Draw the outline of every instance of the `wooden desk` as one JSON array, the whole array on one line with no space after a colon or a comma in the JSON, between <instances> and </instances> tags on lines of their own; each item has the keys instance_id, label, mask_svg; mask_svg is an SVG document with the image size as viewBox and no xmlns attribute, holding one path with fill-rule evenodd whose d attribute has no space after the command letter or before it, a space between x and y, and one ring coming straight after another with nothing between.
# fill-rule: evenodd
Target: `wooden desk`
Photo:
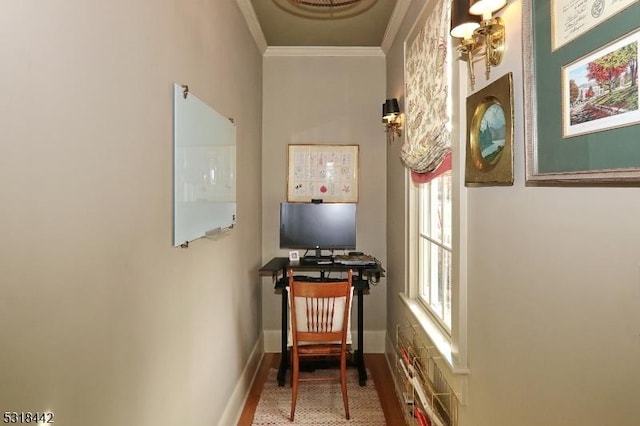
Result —
<instances>
[{"instance_id":1,"label":"wooden desk","mask_svg":"<svg viewBox=\"0 0 640 426\"><path fill-rule=\"evenodd\" d=\"M282 316L281 333L281 359L278 374L278 385L283 386L285 382L286 371L289 364L287 340L288 330L288 295L286 289L288 282L287 272L290 267L296 272L320 272L320 277L313 278L319 281L331 281L325 276L331 272L344 272L352 269L354 273L352 283L357 299L357 347L354 352L354 361L357 367L359 376L359 383L362 387L366 384L367 376L364 360L363 329L363 297L364 291L370 289L369 280L377 281L384 276L385 271L379 262L374 265L313 264L297 263L291 263L287 257L275 257L259 269L260 276L271 276L275 281L275 289L281 292L282 298L281 304Z\"/></svg>"}]
</instances>

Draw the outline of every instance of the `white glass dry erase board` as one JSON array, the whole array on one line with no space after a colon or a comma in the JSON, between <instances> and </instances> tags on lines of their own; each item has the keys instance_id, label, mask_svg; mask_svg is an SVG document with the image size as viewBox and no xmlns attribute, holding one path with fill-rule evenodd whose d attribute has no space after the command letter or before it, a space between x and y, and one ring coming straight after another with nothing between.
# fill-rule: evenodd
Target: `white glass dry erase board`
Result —
<instances>
[{"instance_id":1,"label":"white glass dry erase board","mask_svg":"<svg viewBox=\"0 0 640 426\"><path fill-rule=\"evenodd\" d=\"M222 116L191 93L186 86L174 83L174 246L184 245L193 240L216 233L230 227L235 223L236 195L236 127L229 118Z\"/></svg>"}]
</instances>

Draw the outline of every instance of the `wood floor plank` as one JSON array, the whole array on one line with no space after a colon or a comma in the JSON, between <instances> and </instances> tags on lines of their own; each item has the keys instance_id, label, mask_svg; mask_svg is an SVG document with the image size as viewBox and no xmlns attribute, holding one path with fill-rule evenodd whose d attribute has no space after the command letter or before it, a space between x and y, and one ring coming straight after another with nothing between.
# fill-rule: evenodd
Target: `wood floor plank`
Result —
<instances>
[{"instance_id":1,"label":"wood floor plank","mask_svg":"<svg viewBox=\"0 0 640 426\"><path fill-rule=\"evenodd\" d=\"M375 384L379 399L381 403L387 424L390 425L405 425L405 421L400 403L397 397L392 375L389 369L389 365L384 354L365 354L365 363L368 369L371 373L372 378Z\"/></svg>"}]
</instances>

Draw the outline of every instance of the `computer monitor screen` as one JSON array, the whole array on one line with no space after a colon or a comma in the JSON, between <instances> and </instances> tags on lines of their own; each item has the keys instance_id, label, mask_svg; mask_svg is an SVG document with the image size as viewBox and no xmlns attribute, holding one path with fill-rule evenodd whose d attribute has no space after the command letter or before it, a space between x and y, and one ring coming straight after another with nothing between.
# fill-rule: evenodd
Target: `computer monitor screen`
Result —
<instances>
[{"instance_id":1,"label":"computer monitor screen","mask_svg":"<svg viewBox=\"0 0 640 426\"><path fill-rule=\"evenodd\" d=\"M321 250L342 249L354 249L356 245L356 204L350 203L281 203L280 210L280 248L303 249L315 249L318 257Z\"/></svg>"}]
</instances>

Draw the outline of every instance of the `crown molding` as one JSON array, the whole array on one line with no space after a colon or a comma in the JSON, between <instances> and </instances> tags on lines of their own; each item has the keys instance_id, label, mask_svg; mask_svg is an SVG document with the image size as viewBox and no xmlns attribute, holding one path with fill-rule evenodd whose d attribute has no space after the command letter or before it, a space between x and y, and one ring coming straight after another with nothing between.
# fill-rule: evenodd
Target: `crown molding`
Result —
<instances>
[{"instance_id":1,"label":"crown molding","mask_svg":"<svg viewBox=\"0 0 640 426\"><path fill-rule=\"evenodd\" d=\"M382 49L385 54L390 50L393 43L412 0L397 0L396 5L393 11L385 32L381 46Z\"/></svg>"},{"instance_id":2,"label":"crown molding","mask_svg":"<svg viewBox=\"0 0 640 426\"><path fill-rule=\"evenodd\" d=\"M381 46L382 47L343 47L321 46L268 46L265 37L250 0L235 0L243 16L260 52L265 56L384 56L389 51L397 34L412 0L397 0L396 4L386 29Z\"/></svg>"},{"instance_id":3,"label":"crown molding","mask_svg":"<svg viewBox=\"0 0 640 426\"><path fill-rule=\"evenodd\" d=\"M269 46L264 53L264 57L270 57L281 56L279 57L294 56L337 57L342 56L359 57L385 57L383 50L379 47L342 47L320 46Z\"/></svg>"},{"instance_id":4,"label":"crown molding","mask_svg":"<svg viewBox=\"0 0 640 426\"><path fill-rule=\"evenodd\" d=\"M250 0L236 0L241 12L244 17L248 27L255 41L258 48L263 55L267 47L267 42L252 5Z\"/></svg>"}]
</instances>

